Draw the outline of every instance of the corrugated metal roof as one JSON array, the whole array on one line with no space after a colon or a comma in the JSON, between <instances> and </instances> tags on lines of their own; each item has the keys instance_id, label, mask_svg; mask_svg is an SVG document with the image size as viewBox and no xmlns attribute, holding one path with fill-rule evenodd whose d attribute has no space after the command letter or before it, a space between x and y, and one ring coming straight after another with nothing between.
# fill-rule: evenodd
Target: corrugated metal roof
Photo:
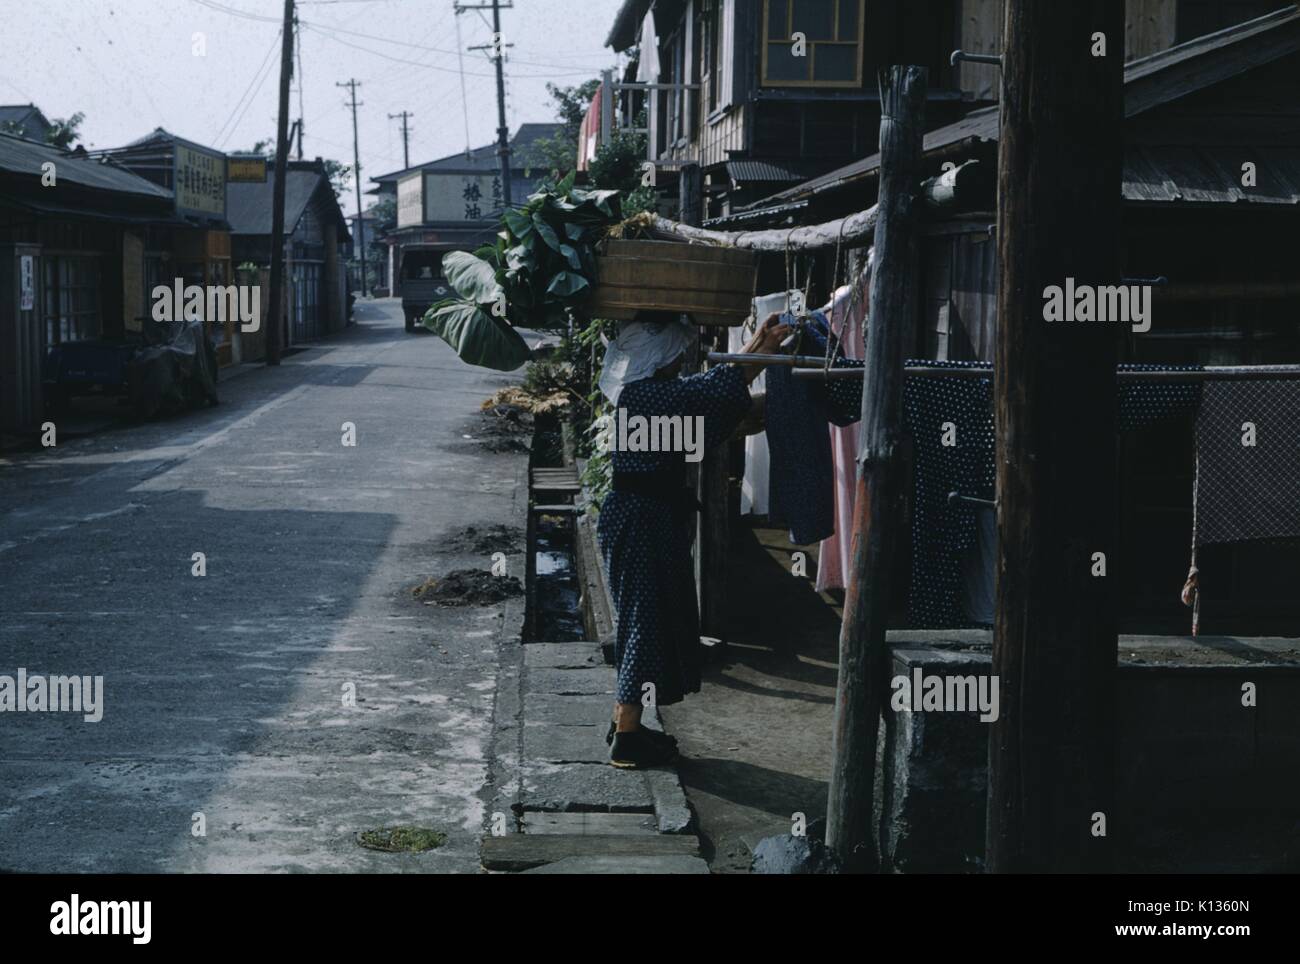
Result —
<instances>
[{"instance_id":1,"label":"corrugated metal roof","mask_svg":"<svg viewBox=\"0 0 1300 964\"><path fill-rule=\"evenodd\" d=\"M43 175L42 165L51 161L56 164L57 179L92 189L137 195L172 199L172 193L135 174L109 163L65 152L18 137L0 134L0 171L37 177Z\"/></svg>"},{"instance_id":2,"label":"corrugated metal roof","mask_svg":"<svg viewBox=\"0 0 1300 964\"><path fill-rule=\"evenodd\" d=\"M768 182L786 183L798 181L806 177L808 173L808 166L795 161L779 161L748 159L727 160L726 168L729 177L737 183Z\"/></svg>"},{"instance_id":3,"label":"corrugated metal roof","mask_svg":"<svg viewBox=\"0 0 1300 964\"><path fill-rule=\"evenodd\" d=\"M265 182L231 182L227 184L227 219L233 235L270 235L272 231L273 197L275 171L270 169ZM292 233L315 192L326 179L318 171L289 169L286 173L284 230L287 235Z\"/></svg>"},{"instance_id":4,"label":"corrugated metal roof","mask_svg":"<svg viewBox=\"0 0 1300 964\"><path fill-rule=\"evenodd\" d=\"M1125 116L1130 117L1300 50L1300 7L1292 6L1261 17L1184 43L1125 65ZM975 111L958 121L925 134L922 149L926 154L961 145L997 140L999 133L999 111L997 105ZM872 176L878 170L880 157L878 153L750 205L749 209L810 197L836 187ZM1206 57L1205 65L1193 62Z\"/></svg>"},{"instance_id":5,"label":"corrugated metal roof","mask_svg":"<svg viewBox=\"0 0 1300 964\"><path fill-rule=\"evenodd\" d=\"M1180 146L1130 146L1126 151L1123 181L1123 196L1130 201L1165 203L1171 202L1202 203L1300 204L1300 148L1259 148L1251 147L1211 148ZM1242 185L1242 166L1247 160L1256 164L1257 185L1247 188Z\"/></svg>"}]
</instances>

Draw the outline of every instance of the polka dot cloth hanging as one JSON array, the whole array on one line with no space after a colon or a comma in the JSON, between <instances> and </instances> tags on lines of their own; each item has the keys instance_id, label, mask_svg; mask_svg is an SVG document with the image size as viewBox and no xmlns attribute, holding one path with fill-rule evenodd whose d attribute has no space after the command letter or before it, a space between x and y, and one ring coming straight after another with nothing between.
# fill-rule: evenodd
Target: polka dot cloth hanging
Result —
<instances>
[{"instance_id":1,"label":"polka dot cloth hanging","mask_svg":"<svg viewBox=\"0 0 1300 964\"><path fill-rule=\"evenodd\" d=\"M909 360L906 365L988 371L988 379L907 376L904 383L904 419L914 445L911 585L908 600L909 622L917 628L964 628L974 625L964 616L961 600L961 559L977 539L977 508L969 503L947 500L952 491L983 500L994 500L996 436L992 408L992 365L981 362ZM1169 417L1194 411L1201 395L1197 383L1133 382L1122 384L1118 391L1118 426L1121 431L1133 431ZM856 419L860 411L862 382L855 378L825 382L832 419L841 425ZM1127 365L1118 366L1120 371L1196 371L1196 366ZM944 446L944 424L950 422L955 426L957 445ZM859 360L837 360L836 367L862 367Z\"/></svg>"}]
</instances>

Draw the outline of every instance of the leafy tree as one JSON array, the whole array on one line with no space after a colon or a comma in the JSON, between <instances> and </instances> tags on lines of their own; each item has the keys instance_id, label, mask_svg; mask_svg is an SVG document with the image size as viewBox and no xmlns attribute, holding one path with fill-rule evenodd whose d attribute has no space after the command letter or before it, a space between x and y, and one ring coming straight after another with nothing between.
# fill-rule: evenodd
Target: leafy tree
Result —
<instances>
[{"instance_id":1,"label":"leafy tree","mask_svg":"<svg viewBox=\"0 0 1300 964\"><path fill-rule=\"evenodd\" d=\"M325 172L331 183L336 198L340 197L349 185L351 175L353 169L351 165L330 159L324 159Z\"/></svg>"},{"instance_id":2,"label":"leafy tree","mask_svg":"<svg viewBox=\"0 0 1300 964\"><path fill-rule=\"evenodd\" d=\"M84 118L84 112L76 112L67 118L50 120L51 125L45 136L48 144L60 150L69 150L81 136L78 129Z\"/></svg>"},{"instance_id":3,"label":"leafy tree","mask_svg":"<svg viewBox=\"0 0 1300 964\"><path fill-rule=\"evenodd\" d=\"M622 211L624 218L646 210L653 210L655 206L655 188L643 184L643 166L647 157L647 135L616 129L609 141L599 147L589 166L589 175L595 188L618 190L622 196ZM645 120L643 112L634 125L644 128Z\"/></svg>"},{"instance_id":4,"label":"leafy tree","mask_svg":"<svg viewBox=\"0 0 1300 964\"><path fill-rule=\"evenodd\" d=\"M556 119L562 126L553 136L536 141L533 150L544 166L557 180L576 167L579 132L592 99L601 82L597 77L575 86L563 87L547 82L547 90L556 104Z\"/></svg>"}]
</instances>

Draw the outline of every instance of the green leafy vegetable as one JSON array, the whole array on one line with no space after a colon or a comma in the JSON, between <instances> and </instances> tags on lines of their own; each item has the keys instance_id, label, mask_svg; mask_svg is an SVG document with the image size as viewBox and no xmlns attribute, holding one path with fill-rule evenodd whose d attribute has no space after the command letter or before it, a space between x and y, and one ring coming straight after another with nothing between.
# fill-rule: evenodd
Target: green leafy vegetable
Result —
<instances>
[{"instance_id":1,"label":"green leafy vegetable","mask_svg":"<svg viewBox=\"0 0 1300 964\"><path fill-rule=\"evenodd\" d=\"M575 187L572 173L556 185L546 186L528 197L521 207L503 212L500 229L493 243L482 246L475 253L453 252L443 258L445 277L458 296L433 306L425 316L424 325L448 342L464 361L501 370L511 370L529 359L528 348L512 326L565 332L574 313L581 314L596 282L595 244L621 217L620 192L609 190L586 191Z\"/></svg>"},{"instance_id":2,"label":"green leafy vegetable","mask_svg":"<svg viewBox=\"0 0 1300 964\"><path fill-rule=\"evenodd\" d=\"M504 371L513 371L531 359L532 353L524 339L506 322L493 316L491 310L465 300L449 299L432 306L423 318L423 325L447 342L462 360L473 365Z\"/></svg>"}]
</instances>

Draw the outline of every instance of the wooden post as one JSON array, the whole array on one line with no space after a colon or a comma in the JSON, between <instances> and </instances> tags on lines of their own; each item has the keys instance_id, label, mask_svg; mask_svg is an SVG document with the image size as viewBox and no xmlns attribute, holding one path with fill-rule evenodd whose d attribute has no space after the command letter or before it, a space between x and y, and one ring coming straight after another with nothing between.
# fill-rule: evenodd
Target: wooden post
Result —
<instances>
[{"instance_id":1,"label":"wooden post","mask_svg":"<svg viewBox=\"0 0 1300 964\"><path fill-rule=\"evenodd\" d=\"M273 186L273 201L270 278L270 303L274 314L267 320L266 343L266 364L274 366L280 364L282 337L281 324L286 315L282 310L284 299L284 214L288 143L287 130L290 81L292 70L294 8L292 0L285 0L282 45L275 167L275 182Z\"/></svg>"},{"instance_id":2,"label":"wooden post","mask_svg":"<svg viewBox=\"0 0 1300 964\"><path fill-rule=\"evenodd\" d=\"M904 483L902 397L904 360L912 342L917 256L915 224L927 78L925 67L894 65L881 73L880 184L875 238L876 262L871 284L867 335L851 572L844 605L835 708L826 842L846 870L871 870L879 864L872 811L878 726L888 670L886 634L890 599L890 576L902 518Z\"/></svg>"},{"instance_id":3,"label":"wooden post","mask_svg":"<svg viewBox=\"0 0 1300 964\"><path fill-rule=\"evenodd\" d=\"M986 867L993 872L1090 872L1106 868L1106 833L1114 832L1113 793L1114 695L1117 643L1114 583L1116 564L1116 358L1122 327L1114 322L1046 322L1043 290L1073 277L1077 285L1118 284L1124 130L1123 96L1124 0L1077 0L1071 3L1006 0L999 155L998 250L1000 265L995 375L997 439L998 551L993 669L999 682L1000 717L991 725Z\"/></svg>"}]
</instances>

